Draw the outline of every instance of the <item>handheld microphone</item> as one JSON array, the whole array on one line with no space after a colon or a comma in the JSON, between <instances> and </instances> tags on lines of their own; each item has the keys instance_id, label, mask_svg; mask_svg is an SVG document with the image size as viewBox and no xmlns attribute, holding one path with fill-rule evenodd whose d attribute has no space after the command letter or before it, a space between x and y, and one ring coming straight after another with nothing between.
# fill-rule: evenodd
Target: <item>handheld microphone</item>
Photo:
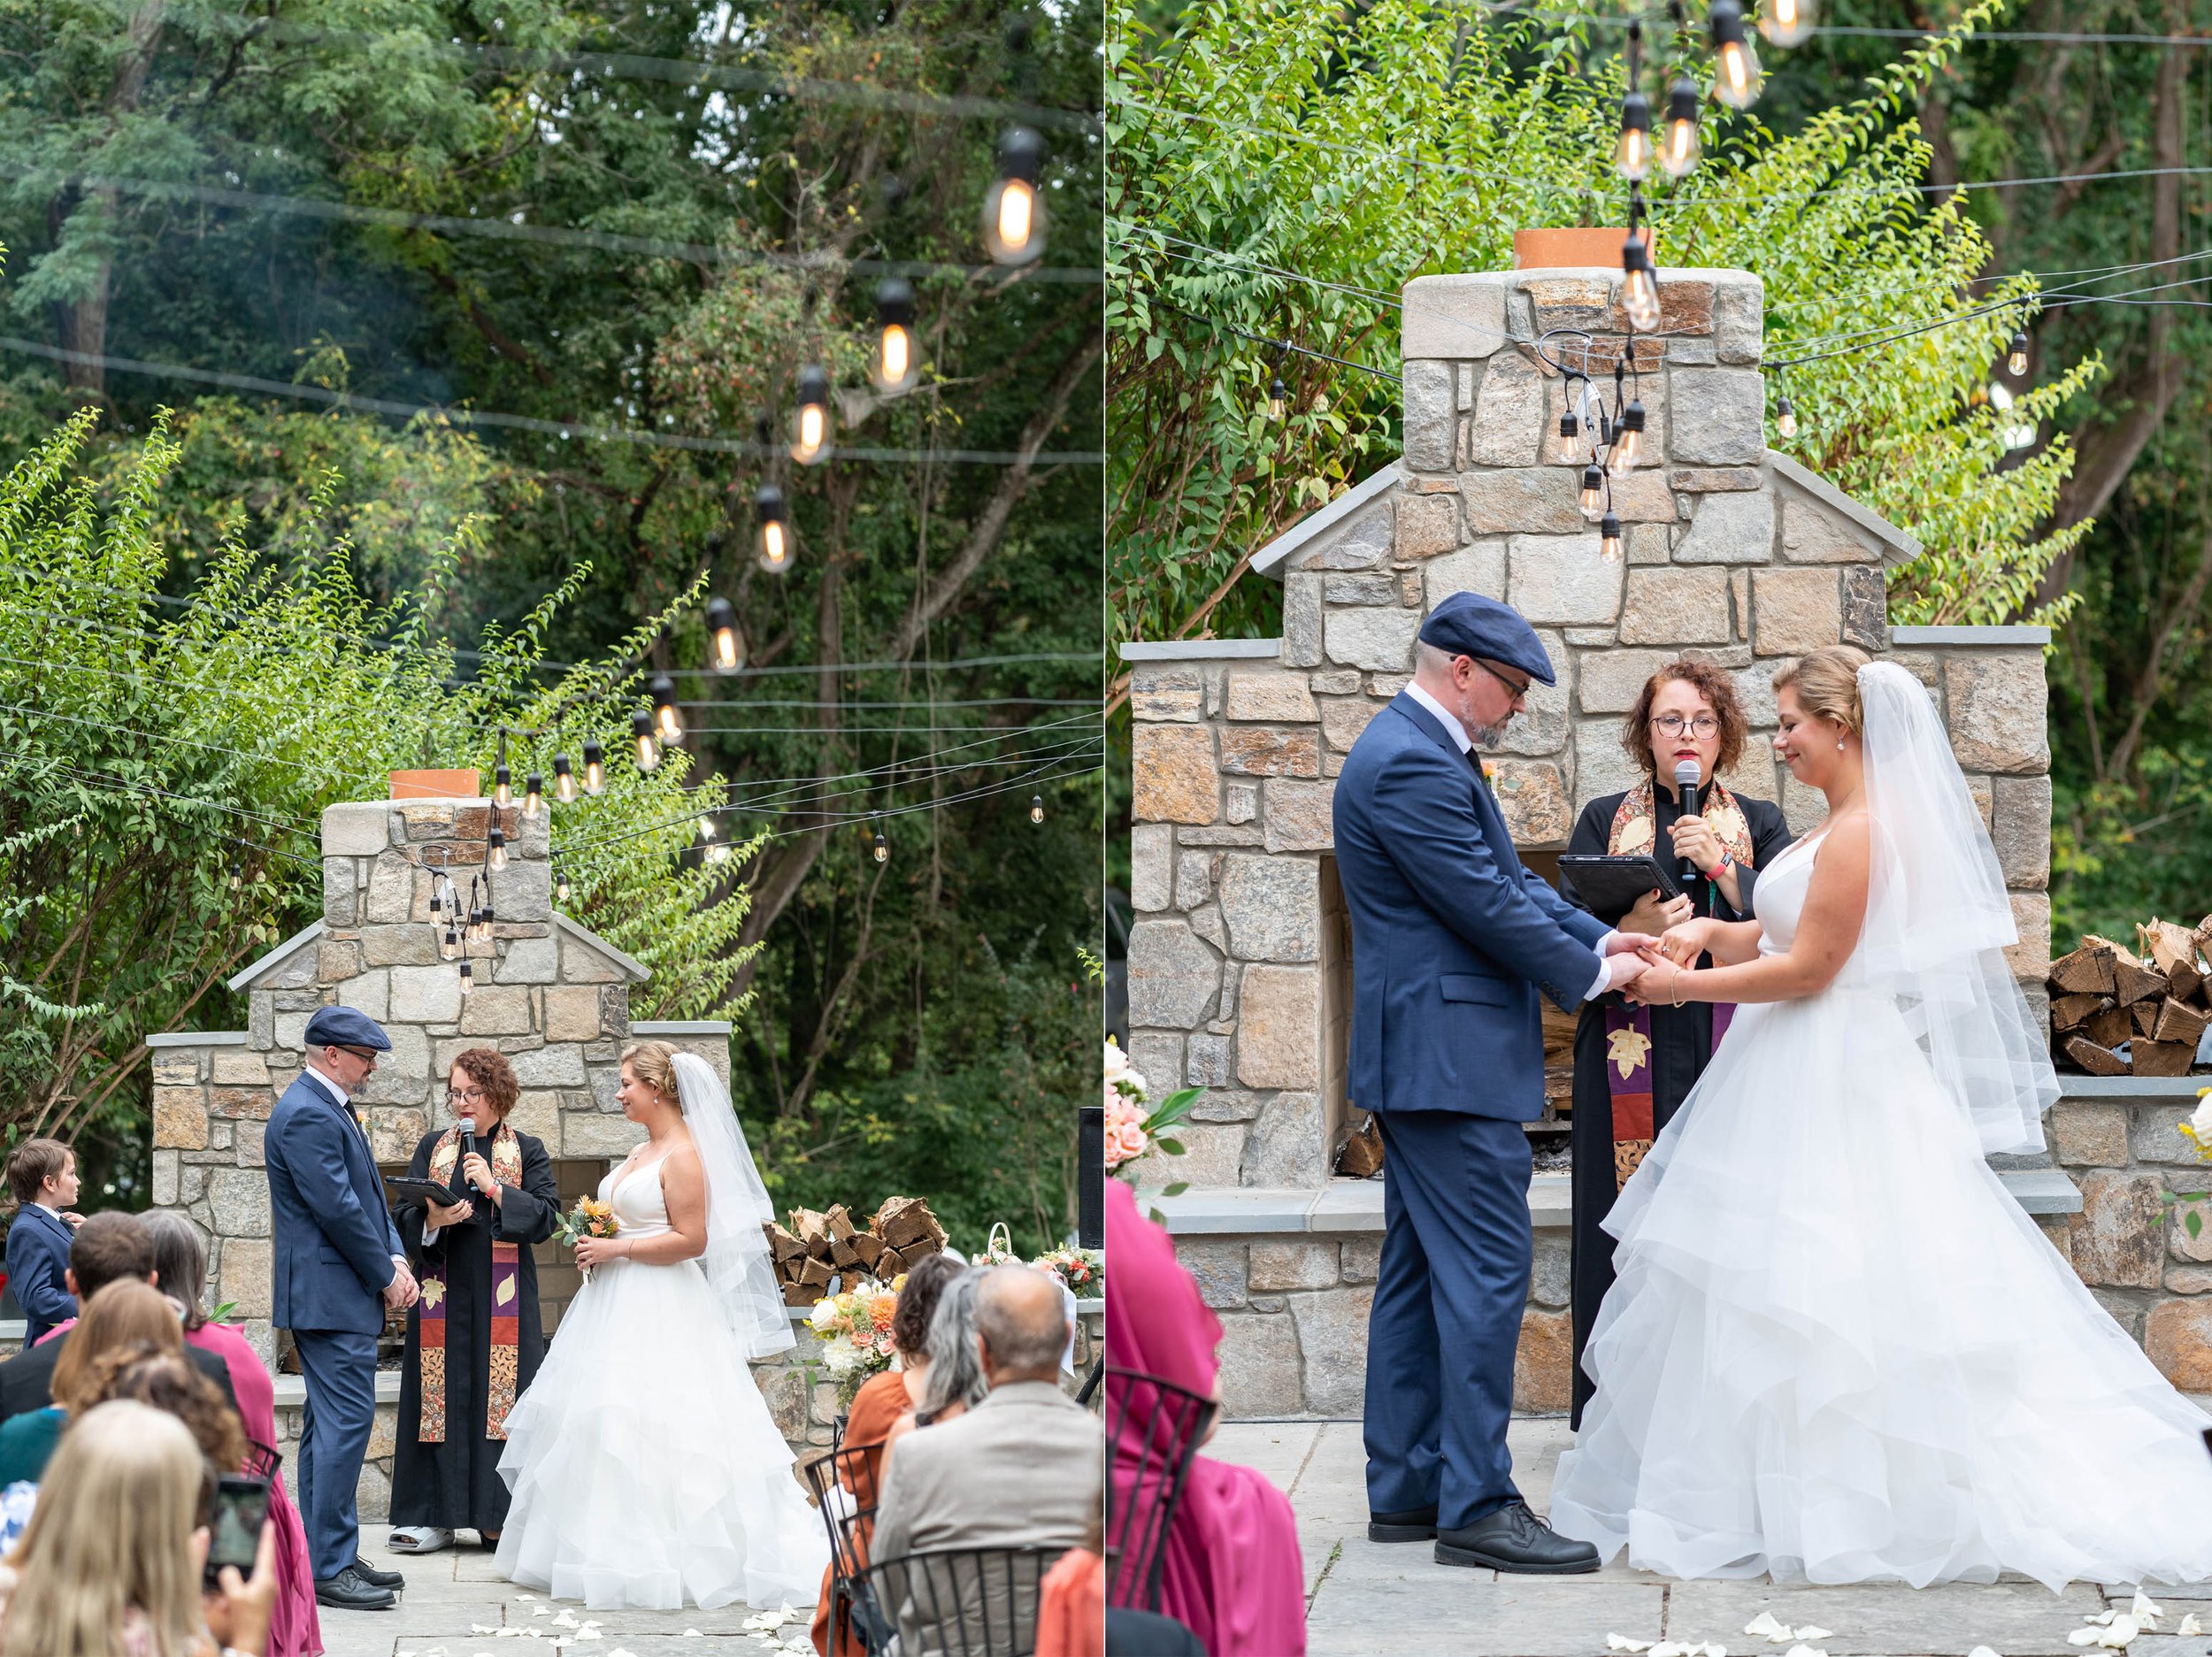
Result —
<instances>
[{"instance_id":1,"label":"handheld microphone","mask_svg":"<svg viewBox=\"0 0 2212 1657\"><path fill-rule=\"evenodd\" d=\"M464 1117L459 1124L459 1147L463 1166L468 1156L477 1154L476 1132L472 1119ZM459 1188L465 1194L472 1193L473 1186L463 1173Z\"/></svg>"},{"instance_id":2,"label":"handheld microphone","mask_svg":"<svg viewBox=\"0 0 2212 1657\"><path fill-rule=\"evenodd\" d=\"M1696 761L1685 759L1678 763L1674 775L1683 818L1699 815L1700 767ZM1692 890L1694 883L1701 876L1701 871L1691 858L1685 856L1678 860L1678 877L1686 891Z\"/></svg>"}]
</instances>

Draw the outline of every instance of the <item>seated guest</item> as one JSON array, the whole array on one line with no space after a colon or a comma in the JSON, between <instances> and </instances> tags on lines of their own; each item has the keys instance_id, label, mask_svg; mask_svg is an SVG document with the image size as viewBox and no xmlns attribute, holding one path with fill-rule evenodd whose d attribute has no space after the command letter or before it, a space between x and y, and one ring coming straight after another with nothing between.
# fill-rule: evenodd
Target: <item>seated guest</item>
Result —
<instances>
[{"instance_id":1,"label":"seated guest","mask_svg":"<svg viewBox=\"0 0 2212 1657\"><path fill-rule=\"evenodd\" d=\"M123 1400L97 1405L75 1423L55 1454L46 1496L0 1576L0 1653L6 1657L218 1657L219 1652L263 1657L275 1586L267 1526L250 1578L226 1566L218 1589L202 1592L213 1492L201 1451L181 1422L141 1403Z\"/></svg>"},{"instance_id":2,"label":"seated guest","mask_svg":"<svg viewBox=\"0 0 2212 1657\"><path fill-rule=\"evenodd\" d=\"M1304 1576L1294 1515L1287 1498L1256 1471L1194 1455L1165 1544L1161 1611L1194 1633L1210 1657L1294 1657L1306 1650ZM1141 1215L1130 1185L1109 1179L1106 1189L1109 1257L1114 1261L1115 1291L1107 1298L1106 1355L1110 1365L1155 1377L1202 1397L1218 1400L1221 1325L1179 1262L1165 1231ZM1118 1446L1122 1456L1112 1471L1117 1509L1133 1499L1149 1500L1133 1443ZM1108 1375L1110 1416L1123 1407L1122 1377Z\"/></svg>"},{"instance_id":3,"label":"seated guest","mask_svg":"<svg viewBox=\"0 0 2212 1657\"><path fill-rule=\"evenodd\" d=\"M487 1546L495 1545L506 1519L511 1492L498 1472L507 1415L534 1379L545 1354L534 1246L549 1239L562 1214L559 1191L544 1144L506 1121L519 1099L519 1085L507 1059L495 1049L476 1047L456 1055L445 1095L456 1125L421 1139L409 1173L469 1195L454 1204L400 1205L394 1218L423 1293L409 1313L390 1511L393 1551L424 1553L448 1546L456 1529L473 1529ZM463 1152L462 1124L473 1129L475 1150Z\"/></svg>"},{"instance_id":4,"label":"seated guest","mask_svg":"<svg viewBox=\"0 0 2212 1657\"><path fill-rule=\"evenodd\" d=\"M134 1353L127 1349L106 1354L92 1364L80 1385L71 1415L77 1417L100 1404L121 1399L146 1404L180 1420L190 1432L211 1469L239 1469L248 1455L246 1438L236 1412L225 1402L215 1385L180 1354Z\"/></svg>"},{"instance_id":5,"label":"seated guest","mask_svg":"<svg viewBox=\"0 0 2212 1657\"><path fill-rule=\"evenodd\" d=\"M853 1525L852 1546L860 1560L867 1559L884 1443L895 1423L916 1407L931 1367L925 1343L945 1286L964 1270L957 1256L941 1253L923 1259L908 1272L897 1297L890 1331L899 1367L868 1378L857 1390L845 1423L837 1474L838 1483L851 1494L854 1508L868 1512ZM820 1657L832 1657L832 1563L826 1568L810 1633ZM836 1613L835 1657L865 1657L841 1607Z\"/></svg>"},{"instance_id":6,"label":"seated guest","mask_svg":"<svg viewBox=\"0 0 2212 1657\"><path fill-rule=\"evenodd\" d=\"M153 1210L138 1216L154 1242L155 1279L170 1302L180 1310L187 1347L213 1354L224 1362L249 1446L273 1451L278 1438L273 1410L273 1381L251 1345L239 1330L209 1321L202 1308L206 1292L207 1254L200 1229L184 1215L170 1210ZM273 1477L269 1516L273 1530L277 1592L266 1657L311 1657L323 1646L303 1523L282 1477Z\"/></svg>"},{"instance_id":7,"label":"seated guest","mask_svg":"<svg viewBox=\"0 0 2212 1657\"><path fill-rule=\"evenodd\" d=\"M33 1137L18 1145L7 1159L6 1178L19 1207L7 1235L5 1262L8 1280L26 1316L25 1349L35 1345L50 1329L78 1312L77 1299L65 1282L73 1232L82 1218L69 1211L77 1199L79 1184L74 1154L58 1140Z\"/></svg>"},{"instance_id":8,"label":"seated guest","mask_svg":"<svg viewBox=\"0 0 2212 1657\"><path fill-rule=\"evenodd\" d=\"M974 1332L989 1392L972 1409L910 1433L887 1461L871 1557L877 1565L904 1555L966 1548L1040 1548L1056 1553L1082 1544L1102 1490L1102 1434L1098 1422L1059 1389L1056 1377L1071 1329L1057 1279L1018 1263L987 1270L974 1290ZM901 1611L902 1650L928 1652L946 1644L929 1606L910 1597ZM991 1614L999 1627L1020 1625L1018 1608L1003 1606L1002 1578L995 1578Z\"/></svg>"},{"instance_id":9,"label":"seated guest","mask_svg":"<svg viewBox=\"0 0 2212 1657\"><path fill-rule=\"evenodd\" d=\"M66 1279L71 1293L84 1305L110 1283L127 1278L149 1285L156 1283L152 1237L140 1217L119 1212L104 1212L87 1217L71 1245ZM0 1364L0 1423L52 1403L51 1386L58 1365L69 1342L72 1324L65 1323L35 1346ZM236 1407L230 1377L222 1358L211 1352L194 1351L192 1360L222 1388L226 1400Z\"/></svg>"},{"instance_id":10,"label":"seated guest","mask_svg":"<svg viewBox=\"0 0 2212 1657\"><path fill-rule=\"evenodd\" d=\"M978 1286L988 1268L968 1268L948 1278L928 1324L922 1376L907 1388L913 1403L893 1424L884 1441L887 1458L906 1435L918 1427L949 1422L979 1402L989 1390L975 1339L974 1307Z\"/></svg>"},{"instance_id":11,"label":"seated guest","mask_svg":"<svg viewBox=\"0 0 2212 1657\"><path fill-rule=\"evenodd\" d=\"M105 1285L86 1302L86 1313L65 1340L53 1371L51 1402L17 1415L0 1424L0 1489L21 1482L38 1484L67 1419L99 1401L101 1390L118 1366L145 1357L164 1354L180 1356L184 1351L181 1325L168 1301L148 1285L127 1278Z\"/></svg>"}]
</instances>

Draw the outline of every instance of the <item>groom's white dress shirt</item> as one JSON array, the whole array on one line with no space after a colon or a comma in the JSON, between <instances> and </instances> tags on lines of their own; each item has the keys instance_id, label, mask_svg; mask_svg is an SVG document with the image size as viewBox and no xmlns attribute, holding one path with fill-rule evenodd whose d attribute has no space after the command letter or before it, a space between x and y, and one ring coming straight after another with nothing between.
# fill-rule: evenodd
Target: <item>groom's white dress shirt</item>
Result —
<instances>
[{"instance_id":1,"label":"groom's white dress shirt","mask_svg":"<svg viewBox=\"0 0 2212 1657\"><path fill-rule=\"evenodd\" d=\"M1471 755L1473 744L1460 719L1417 683L1408 683L1404 691L1434 717L1463 756ZM1616 932L1609 932L1597 947L1598 974L1583 999L1591 1000L1610 989L1610 968L1606 951Z\"/></svg>"}]
</instances>

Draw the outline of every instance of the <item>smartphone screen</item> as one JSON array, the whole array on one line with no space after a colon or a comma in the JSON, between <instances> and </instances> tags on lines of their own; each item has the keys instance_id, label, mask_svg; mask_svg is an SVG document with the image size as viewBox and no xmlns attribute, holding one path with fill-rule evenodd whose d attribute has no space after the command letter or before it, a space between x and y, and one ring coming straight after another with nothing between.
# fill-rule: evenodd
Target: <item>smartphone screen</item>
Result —
<instances>
[{"instance_id":1,"label":"smartphone screen","mask_svg":"<svg viewBox=\"0 0 2212 1657\"><path fill-rule=\"evenodd\" d=\"M204 1581L215 1584L222 1566L234 1566L244 1576L250 1576L254 1569L261 1534L270 1503L270 1486L265 1479L244 1475L227 1475L219 1479L213 1508Z\"/></svg>"}]
</instances>

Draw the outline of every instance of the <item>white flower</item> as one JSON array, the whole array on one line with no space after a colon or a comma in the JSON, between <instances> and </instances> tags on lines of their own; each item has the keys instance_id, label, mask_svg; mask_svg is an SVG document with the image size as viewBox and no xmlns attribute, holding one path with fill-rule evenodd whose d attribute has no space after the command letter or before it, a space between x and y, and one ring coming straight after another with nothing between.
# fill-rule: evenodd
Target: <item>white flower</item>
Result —
<instances>
[{"instance_id":1,"label":"white flower","mask_svg":"<svg viewBox=\"0 0 2212 1657\"><path fill-rule=\"evenodd\" d=\"M829 1328L835 1320L837 1314L834 1300L826 1296L816 1303L810 1314L808 1321L812 1328L818 1331Z\"/></svg>"},{"instance_id":2,"label":"white flower","mask_svg":"<svg viewBox=\"0 0 2212 1657\"><path fill-rule=\"evenodd\" d=\"M2200 1093L2200 1103L2190 1120L2191 1128L2200 1144L2212 1143L2212 1089L2208 1089Z\"/></svg>"},{"instance_id":3,"label":"white flower","mask_svg":"<svg viewBox=\"0 0 2212 1657\"><path fill-rule=\"evenodd\" d=\"M1609 1633L1607 1637L1608 1650L1632 1653L1645 1653L1651 1649L1654 1642L1633 1639L1617 1633Z\"/></svg>"}]
</instances>

